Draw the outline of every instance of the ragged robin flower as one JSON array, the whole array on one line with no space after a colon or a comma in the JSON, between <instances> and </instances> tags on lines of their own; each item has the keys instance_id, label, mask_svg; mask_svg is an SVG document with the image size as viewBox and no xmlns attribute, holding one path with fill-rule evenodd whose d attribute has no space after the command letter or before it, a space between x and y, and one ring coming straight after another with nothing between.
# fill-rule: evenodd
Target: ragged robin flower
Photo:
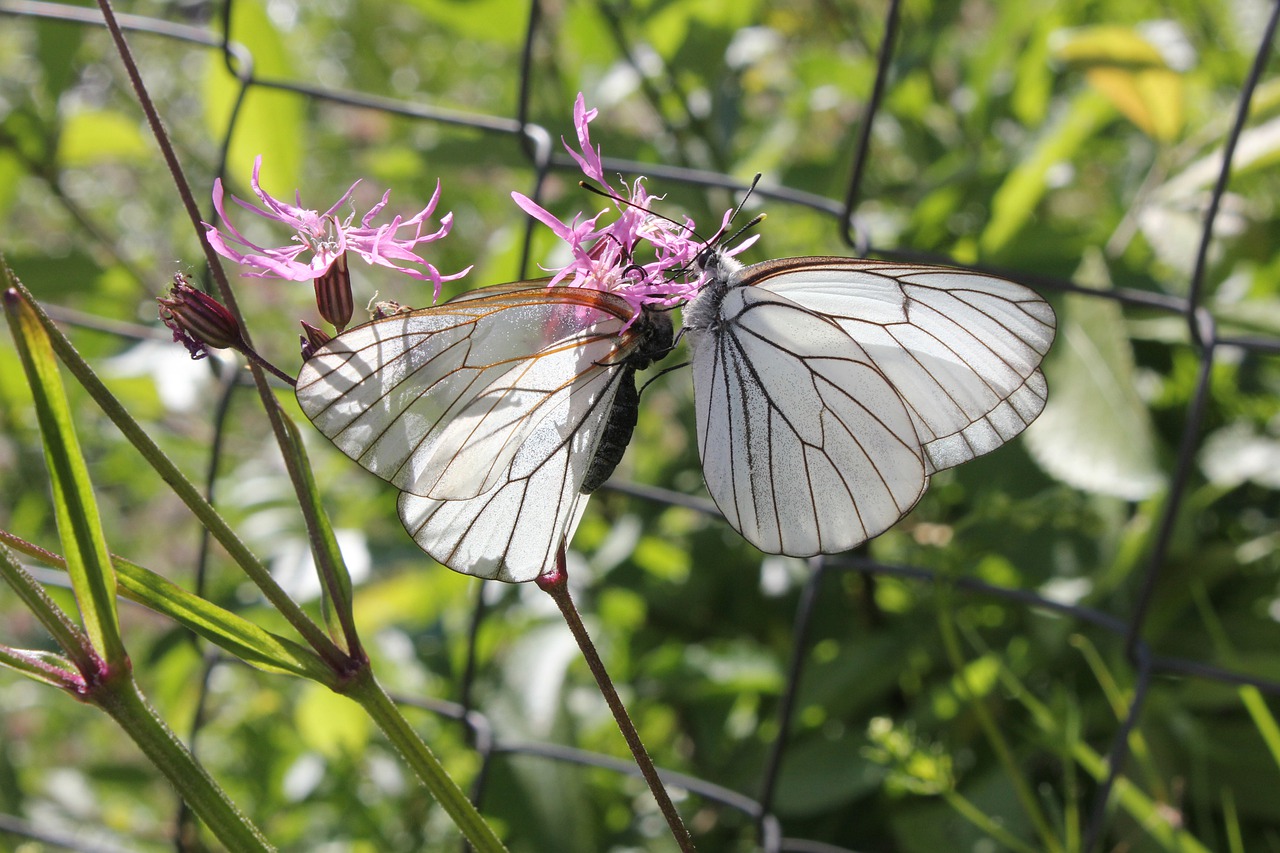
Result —
<instances>
[{"instance_id":1,"label":"ragged robin flower","mask_svg":"<svg viewBox=\"0 0 1280 853\"><path fill-rule=\"evenodd\" d=\"M579 92L574 107L574 120L580 152L565 142L565 147L587 177L601 185L613 196L618 218L604 225L599 224L607 209L588 219L579 214L567 224L519 192L511 193L518 206L546 225L569 246L573 259L554 274L549 284L592 288L615 293L626 300L638 316L641 308L671 308L695 296L702 284L701 278L689 276L699 252L707 245L696 236L693 221L687 217L681 224L651 212L651 202L662 198L649 195L640 176L629 184L620 180L621 190L616 189L606 180L599 150L590 143L589 126L599 111L586 109L584 96ZM725 252L730 256L740 253L755 241L754 237ZM734 211L726 212L720 231L726 229Z\"/></svg>"},{"instance_id":2,"label":"ragged robin flower","mask_svg":"<svg viewBox=\"0 0 1280 853\"><path fill-rule=\"evenodd\" d=\"M359 180L324 213L303 207L298 193L293 204L284 203L265 192L260 185L261 156L254 163L251 186L262 207L232 196L232 200L241 207L265 219L281 223L295 231L290 244L276 248L266 248L253 243L231 223L224 206L224 190L220 179L215 181L212 201L224 227L204 223L209 244L222 256L255 270L244 275L297 281L314 280L320 314L340 331L350 319L353 309L346 255L353 252L369 264L388 267L418 280L433 282L433 299L438 298L442 284L463 277L471 268L446 276L414 250L420 244L431 243L447 235L452 225L452 213L443 214L436 229L423 233L439 202L440 184L425 208L408 220L395 215L388 224L373 224L389 202L390 190L356 225L354 208L343 220L338 212L348 202Z\"/></svg>"}]
</instances>

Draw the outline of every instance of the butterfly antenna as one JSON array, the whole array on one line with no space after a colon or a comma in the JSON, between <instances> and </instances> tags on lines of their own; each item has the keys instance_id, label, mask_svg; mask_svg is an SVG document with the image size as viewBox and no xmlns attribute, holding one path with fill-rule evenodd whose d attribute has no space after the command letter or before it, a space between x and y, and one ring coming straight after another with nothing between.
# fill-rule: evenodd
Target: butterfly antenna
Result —
<instances>
[{"instance_id":1,"label":"butterfly antenna","mask_svg":"<svg viewBox=\"0 0 1280 853\"><path fill-rule=\"evenodd\" d=\"M763 212L758 214L732 234L725 242L731 244L737 241L742 235L762 222L767 218L767 214Z\"/></svg>"},{"instance_id":2,"label":"butterfly antenna","mask_svg":"<svg viewBox=\"0 0 1280 853\"><path fill-rule=\"evenodd\" d=\"M679 222L667 216L637 204L618 195L608 188L601 188L580 179L579 186L593 193L608 199L616 203L639 210L649 215L668 222L679 228L691 230L687 224Z\"/></svg>"}]
</instances>

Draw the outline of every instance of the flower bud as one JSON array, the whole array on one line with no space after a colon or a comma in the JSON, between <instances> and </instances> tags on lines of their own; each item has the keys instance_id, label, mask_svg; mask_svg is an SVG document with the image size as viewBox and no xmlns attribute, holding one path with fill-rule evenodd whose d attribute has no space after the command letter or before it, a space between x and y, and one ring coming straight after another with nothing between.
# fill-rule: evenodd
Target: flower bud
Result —
<instances>
[{"instance_id":1,"label":"flower bud","mask_svg":"<svg viewBox=\"0 0 1280 853\"><path fill-rule=\"evenodd\" d=\"M169 296L157 298L160 320L173 331L175 341L183 343L194 360L207 356L206 347L242 349L243 341L239 326L235 318L224 306L207 294L190 286L182 273L175 273Z\"/></svg>"},{"instance_id":2,"label":"flower bud","mask_svg":"<svg viewBox=\"0 0 1280 853\"><path fill-rule=\"evenodd\" d=\"M300 336L301 356L304 361L310 360L318 349L322 347L333 338L322 330L304 321L300 321L305 334Z\"/></svg>"},{"instance_id":3,"label":"flower bud","mask_svg":"<svg viewBox=\"0 0 1280 853\"><path fill-rule=\"evenodd\" d=\"M314 279L314 285L318 309L322 318L333 325L338 332L342 331L350 320L354 310L351 284L347 264L347 260L345 251L337 255L326 271Z\"/></svg>"}]
</instances>

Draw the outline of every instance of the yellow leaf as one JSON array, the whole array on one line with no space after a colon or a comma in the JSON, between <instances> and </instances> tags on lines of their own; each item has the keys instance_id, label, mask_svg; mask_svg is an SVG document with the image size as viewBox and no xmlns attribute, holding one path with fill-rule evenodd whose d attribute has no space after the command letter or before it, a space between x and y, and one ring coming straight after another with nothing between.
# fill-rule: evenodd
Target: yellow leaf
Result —
<instances>
[{"instance_id":1,"label":"yellow leaf","mask_svg":"<svg viewBox=\"0 0 1280 853\"><path fill-rule=\"evenodd\" d=\"M1184 119L1185 82L1181 73L1170 66L1160 49L1135 29L1121 26L1108 25L1067 30L1058 34L1053 57L1069 68L1083 70L1088 83L1103 95L1137 127L1152 138L1165 142L1175 140L1182 130Z\"/></svg>"}]
</instances>

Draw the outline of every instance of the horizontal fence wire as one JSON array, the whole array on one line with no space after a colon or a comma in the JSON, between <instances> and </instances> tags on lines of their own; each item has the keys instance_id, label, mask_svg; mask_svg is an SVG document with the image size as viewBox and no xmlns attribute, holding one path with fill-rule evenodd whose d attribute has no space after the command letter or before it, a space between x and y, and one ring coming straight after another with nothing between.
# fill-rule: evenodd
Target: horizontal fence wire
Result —
<instances>
[{"instance_id":1,"label":"horizontal fence wire","mask_svg":"<svg viewBox=\"0 0 1280 853\"><path fill-rule=\"evenodd\" d=\"M1142 637L1152 595L1160 585L1201 433L1216 358L1225 346L1267 355L1280 354L1280 340L1259 336L1223 336L1203 304L1206 261L1215 218L1230 182L1233 152L1243 133L1251 99L1271 55L1280 3L1273 3L1249 73L1242 82L1220 172L1204 215L1194 269L1183 296L1119 288L1101 291L1033 271L974 265L969 267L1054 292L1081 295L1170 314L1185 320L1200 364L1194 397L1185 415L1167 499L1146 557L1137 599L1126 613L1110 613L1049 598L1039 593L851 555L812 558L796 612L784 688L777 707L776 736L757 791L747 795L679 772L659 771L666 783L722 808L739 812L756 825L762 851L851 852L824 842L787 837L773 810L789 745L815 612L823 586L844 572L942 586L972 597L1000 600L1094 626L1122 641L1135 678L1133 693L1109 746L1106 778L1098 785L1083 833L1085 851L1099 849L1108 818L1108 803L1125 765L1130 736L1140 720L1151 679L1161 674L1252 687L1280 698L1280 682L1188 658L1156 655ZM540 2L533 0L525 27L523 58L513 83L520 95L513 115L483 115L373 94L257 75L252 52L227 38L236 0L226 0L215 29L126 14L118 16L124 29L137 38L160 38L221 52L240 86L237 111L253 88L289 92L300 98L382 112L426 123L461 127L518 140L536 179L530 198L541 203L545 176L554 171L577 172L577 164L554 144L558 134L527 119L538 68L532 54L543 20ZM956 264L952 258L872 243L858 216L874 126L894 64L901 2L888 0L871 96L858 117L854 146L847 153L849 179L839 200L768 182L754 187L756 197L809 209L831 219L854 252L892 259ZM477 596L460 702L397 695L400 704L417 707L464 726L485 768L502 756L522 756L639 776L633 763L571 747L507 738L473 701L473 687L479 671L475 638L487 616L482 589ZM629 176L645 175L656 182L746 192L749 184L717 171L605 157L605 170ZM0 14L103 26L98 10L30 0L0 0ZM638 499L715 515L711 501L648 485L613 481L605 487ZM128 335L151 335L148 329L78 316L65 309L60 317ZM217 436L237 385L227 381L213 416ZM226 153L240 113L235 113L221 142L217 173L225 177ZM528 220L521 254L524 273L528 273L534 222ZM206 488L211 494L220 445L211 448ZM23 822L0 814L0 828L21 833ZM479 774L472 796L483 804L487 768ZM220 664L212 655L207 668Z\"/></svg>"}]
</instances>

